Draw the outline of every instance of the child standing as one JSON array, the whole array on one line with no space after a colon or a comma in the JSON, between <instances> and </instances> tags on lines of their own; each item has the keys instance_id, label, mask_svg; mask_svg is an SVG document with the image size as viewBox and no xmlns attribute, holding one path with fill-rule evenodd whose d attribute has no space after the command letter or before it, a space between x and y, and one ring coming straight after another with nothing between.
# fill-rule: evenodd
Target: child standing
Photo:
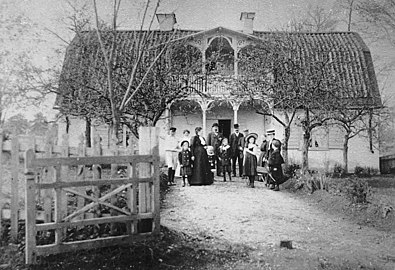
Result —
<instances>
[{"instance_id":1,"label":"child standing","mask_svg":"<svg viewBox=\"0 0 395 270\"><path fill-rule=\"evenodd\" d=\"M216 157L214 151L214 147L212 146L207 146L207 149L206 149L211 172L214 173L216 170L216 166L218 166L218 164L216 164Z\"/></svg>"},{"instance_id":2,"label":"child standing","mask_svg":"<svg viewBox=\"0 0 395 270\"><path fill-rule=\"evenodd\" d=\"M257 175L257 165L258 151L258 147L256 143L258 136L256 133L251 133L246 136L245 140L244 155L244 161L243 159L244 165L243 167L244 171L244 175L248 177L249 178L249 182L248 186L252 188L254 188L254 182L255 178Z\"/></svg>"},{"instance_id":3,"label":"child standing","mask_svg":"<svg viewBox=\"0 0 395 270\"><path fill-rule=\"evenodd\" d=\"M232 157L231 153L231 149L229 143L228 145L228 140L227 138L223 138L222 143L219 149L219 159L221 163L222 167L223 177L223 181L226 182L226 173L228 173L229 177L229 181L232 181L231 176L231 157Z\"/></svg>"},{"instance_id":4,"label":"child standing","mask_svg":"<svg viewBox=\"0 0 395 270\"><path fill-rule=\"evenodd\" d=\"M270 188L275 190L273 191L279 191L279 184L283 183L284 177L283 173L282 164L284 164L284 160L280 152L281 142L277 140L273 140L272 143L272 147L273 151L268 159L269 171L274 180L273 183Z\"/></svg>"},{"instance_id":5,"label":"child standing","mask_svg":"<svg viewBox=\"0 0 395 270\"><path fill-rule=\"evenodd\" d=\"M192 174L192 154L190 150L189 149L189 141L185 140L181 142L181 145L182 149L178 156L179 162L181 169L180 168L180 173L183 179L183 185L181 186L185 187L186 183L185 179L186 180L187 180L189 185L189 178Z\"/></svg>"}]
</instances>

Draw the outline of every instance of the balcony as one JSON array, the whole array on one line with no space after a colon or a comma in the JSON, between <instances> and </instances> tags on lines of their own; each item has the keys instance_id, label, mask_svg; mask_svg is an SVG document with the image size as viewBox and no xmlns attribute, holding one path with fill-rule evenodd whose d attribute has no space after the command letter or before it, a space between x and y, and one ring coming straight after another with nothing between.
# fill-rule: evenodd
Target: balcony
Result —
<instances>
[{"instance_id":1,"label":"balcony","mask_svg":"<svg viewBox=\"0 0 395 270\"><path fill-rule=\"evenodd\" d=\"M262 85L267 84L271 82L272 78L266 78L266 80L258 80L261 85L257 85L256 80L250 80L245 76L226 75L213 74L207 75L199 74L197 75L187 75L175 77L172 80L171 84L174 86L178 86L181 88L188 88L192 97L201 96L208 96L217 97L233 95L236 96L241 95L245 95L251 93L256 92L262 89Z\"/></svg>"}]
</instances>

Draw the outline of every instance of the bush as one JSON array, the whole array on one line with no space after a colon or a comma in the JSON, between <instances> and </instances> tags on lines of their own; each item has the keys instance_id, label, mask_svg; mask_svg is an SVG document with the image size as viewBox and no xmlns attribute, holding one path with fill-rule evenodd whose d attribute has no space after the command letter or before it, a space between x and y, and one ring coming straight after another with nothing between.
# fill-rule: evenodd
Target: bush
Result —
<instances>
[{"instance_id":1,"label":"bush","mask_svg":"<svg viewBox=\"0 0 395 270\"><path fill-rule=\"evenodd\" d=\"M346 191L349 197L353 203L367 203L368 201L368 196L371 192L371 190L367 182L365 181L361 181L360 179L357 179L349 181L349 185L346 185Z\"/></svg>"},{"instance_id":2,"label":"bush","mask_svg":"<svg viewBox=\"0 0 395 270\"><path fill-rule=\"evenodd\" d=\"M333 179L330 183L329 188L329 192L340 195L344 195L353 203L368 203L368 198L371 193L371 189L366 180L353 177L354 178L340 179Z\"/></svg>"},{"instance_id":3,"label":"bush","mask_svg":"<svg viewBox=\"0 0 395 270\"><path fill-rule=\"evenodd\" d=\"M333 168L333 173L332 171L331 177L336 178L340 178L344 177L347 173L344 168L341 164L336 163Z\"/></svg>"},{"instance_id":4,"label":"bush","mask_svg":"<svg viewBox=\"0 0 395 270\"><path fill-rule=\"evenodd\" d=\"M302 176L301 179L304 183L304 187L305 187L312 193L317 190L328 190L328 178L325 173L316 172L312 172Z\"/></svg>"},{"instance_id":5,"label":"bush","mask_svg":"<svg viewBox=\"0 0 395 270\"><path fill-rule=\"evenodd\" d=\"M300 173L299 174L301 167L299 164L293 163L285 167L284 172L284 174L287 179L292 178L298 178Z\"/></svg>"},{"instance_id":6,"label":"bush","mask_svg":"<svg viewBox=\"0 0 395 270\"><path fill-rule=\"evenodd\" d=\"M359 177L369 177L373 176L378 175L379 171L378 169L370 167L365 166L365 167L360 166L356 166L354 170L355 175Z\"/></svg>"}]
</instances>

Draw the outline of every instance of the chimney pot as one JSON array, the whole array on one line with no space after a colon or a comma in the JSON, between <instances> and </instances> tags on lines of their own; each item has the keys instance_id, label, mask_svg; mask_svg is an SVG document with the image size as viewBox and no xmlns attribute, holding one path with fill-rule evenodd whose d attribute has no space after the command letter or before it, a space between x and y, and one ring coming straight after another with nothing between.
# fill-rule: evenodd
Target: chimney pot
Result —
<instances>
[{"instance_id":1,"label":"chimney pot","mask_svg":"<svg viewBox=\"0 0 395 270\"><path fill-rule=\"evenodd\" d=\"M172 31L174 28L175 23L177 23L176 17L174 13L165 13L161 14L156 14L157 19L159 24L159 27L160 31Z\"/></svg>"},{"instance_id":2,"label":"chimney pot","mask_svg":"<svg viewBox=\"0 0 395 270\"><path fill-rule=\"evenodd\" d=\"M242 32L250 34L254 33L253 32L253 21L255 17L255 12L242 12L240 18L240 19L243 23L243 28Z\"/></svg>"}]
</instances>

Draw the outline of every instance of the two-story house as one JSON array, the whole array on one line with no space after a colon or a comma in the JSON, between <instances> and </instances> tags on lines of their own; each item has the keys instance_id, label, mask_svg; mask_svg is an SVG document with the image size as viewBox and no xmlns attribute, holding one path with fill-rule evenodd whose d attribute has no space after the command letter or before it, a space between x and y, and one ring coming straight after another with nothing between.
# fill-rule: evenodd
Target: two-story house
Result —
<instances>
[{"instance_id":1,"label":"two-story house","mask_svg":"<svg viewBox=\"0 0 395 270\"><path fill-rule=\"evenodd\" d=\"M251 132L263 134L269 129L275 129L277 139L284 139L284 128L271 116L256 113L255 109L250 106L250 98L231 94L236 90L234 82L239 75L238 58L243 48L260 41L284 34L280 32L257 31L253 30L254 13L243 12L240 17L244 26L242 30L237 31L221 27L202 31L198 30L177 30L177 39L185 39L190 46L200 51L202 67L202 75L194 80L193 86L201 95L192 92L188 98L176 101L170 105L157 125L163 129L163 137L170 126L175 126L178 130L178 136L182 136L181 132L185 129L191 130L192 135L196 126L202 126L205 135L209 132L213 123L219 123L221 133L228 137L232 131L233 124L238 123L241 129L247 129ZM305 33L300 32L288 33L303 46L300 56L302 58L312 50L330 50L335 63L334 74L344 88L351 88L360 97L370 99L372 108L381 106L381 101L371 56L368 48L357 33L351 32ZM309 155L310 167L327 168L336 164L342 164L344 132L339 128L331 127L314 129ZM349 169L351 172L356 165L379 168L379 155L376 143L371 144L366 133L349 140ZM296 120L292 126L288 152L291 162L301 162L302 131ZM157 14L160 29L153 31L155 36L168 35L173 29L176 22L175 14ZM71 138L75 140L85 128L85 123L83 119L71 118L69 132ZM90 63L82 61L80 56L67 53L62 73L67 73L67 62L73 62L80 63L81 70L87 69ZM271 106L271 102L260 96L260 102L267 105L268 109L279 117L283 117L280 111ZM118 35L126 40L134 38L133 31L119 31ZM108 137L105 127L98 127L102 135L104 144L108 143ZM214 52L223 54L219 61L213 62L208 61ZM60 135L65 132L65 124L61 124L59 130ZM61 99L58 99L57 107L62 107ZM60 85L60 91L67 91L67 88ZM207 70L211 71L209 75L203 76Z\"/></svg>"}]
</instances>

